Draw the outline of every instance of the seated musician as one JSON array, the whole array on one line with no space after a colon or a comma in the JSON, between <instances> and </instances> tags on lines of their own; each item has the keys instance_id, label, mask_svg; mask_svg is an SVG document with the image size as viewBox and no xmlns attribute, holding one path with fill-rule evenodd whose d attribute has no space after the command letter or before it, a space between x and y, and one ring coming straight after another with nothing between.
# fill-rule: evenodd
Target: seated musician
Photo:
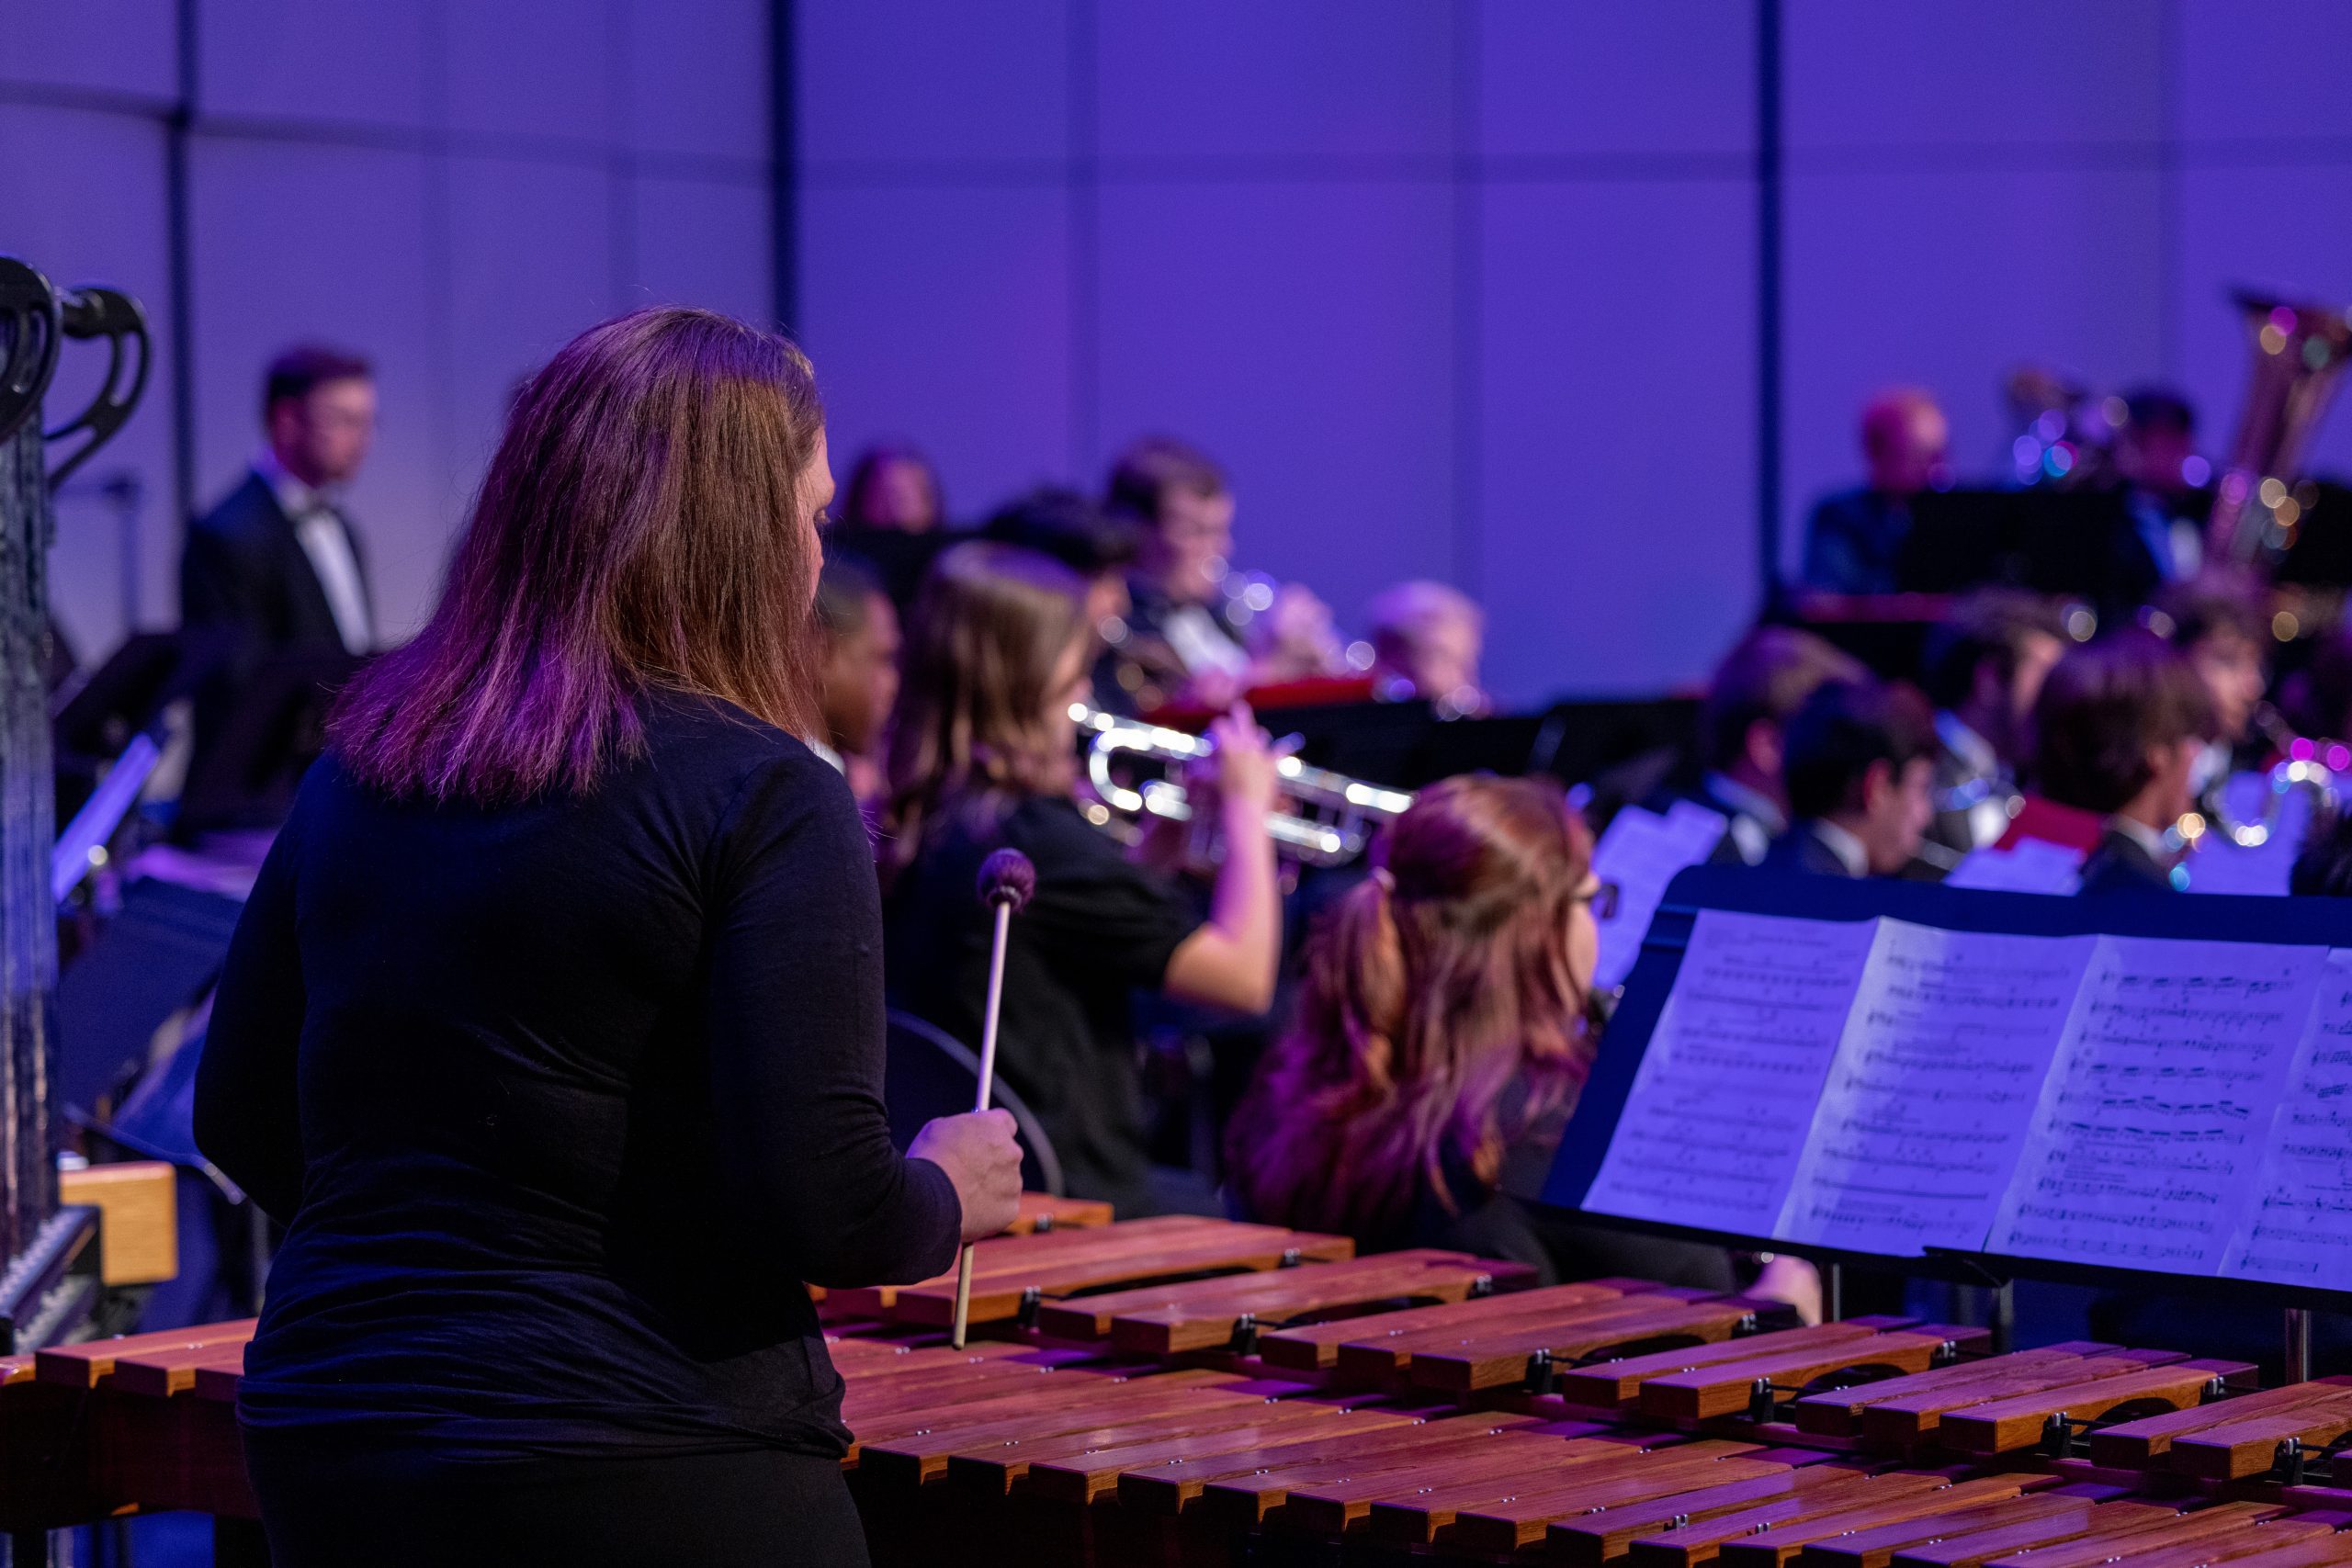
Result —
<instances>
[{"instance_id":1,"label":"seated musician","mask_svg":"<svg viewBox=\"0 0 2352 1568\"><path fill-rule=\"evenodd\" d=\"M1168 702L1221 709L1251 688L1334 673L1340 651L1328 607L1303 587L1284 584L1261 605L1231 600L1225 592L1225 575L1233 558L1235 502L1223 469L1205 454L1170 437L1149 437L1134 444L1114 465L1107 489L1105 510L1136 528L1139 549L1125 636L1113 643L1098 696L1104 705L1124 711L1148 710Z\"/></svg>"},{"instance_id":2,"label":"seated musician","mask_svg":"<svg viewBox=\"0 0 2352 1568\"><path fill-rule=\"evenodd\" d=\"M829 547L854 554L873 568L897 609L904 612L932 560L954 540L946 526L942 489L937 470L926 456L907 445L882 445L867 448L854 461L828 531Z\"/></svg>"},{"instance_id":3,"label":"seated musician","mask_svg":"<svg viewBox=\"0 0 2352 1568\"><path fill-rule=\"evenodd\" d=\"M2270 615L2259 584L2242 573L2215 569L2165 586L2149 604L2147 624L2184 653L2206 688L2211 703L2214 736L2200 761L2193 789L2197 799L2222 784L2237 766L2260 763L2266 740L2257 728L2269 680Z\"/></svg>"},{"instance_id":4,"label":"seated musician","mask_svg":"<svg viewBox=\"0 0 2352 1568\"><path fill-rule=\"evenodd\" d=\"M1442 582L1415 580L1389 588L1373 601L1367 611L1374 695L1385 701L1426 700L1448 716L1480 714L1487 705L1478 675L1484 632L1484 614L1470 597Z\"/></svg>"},{"instance_id":5,"label":"seated musician","mask_svg":"<svg viewBox=\"0 0 2352 1568\"><path fill-rule=\"evenodd\" d=\"M981 537L1049 556L1078 574L1086 585L1086 622L1107 647L1125 640L1132 606L1128 575L1139 555L1136 528L1110 515L1097 502L1079 491L1046 485L1019 496L992 513L981 529Z\"/></svg>"},{"instance_id":6,"label":"seated musician","mask_svg":"<svg viewBox=\"0 0 2352 1568\"><path fill-rule=\"evenodd\" d=\"M1577 1226L1527 1201L1541 1187L1594 1055L1589 1005L1599 942L1591 905L1603 889L1591 866L1591 835L1558 788L1537 779L1466 775L1429 786L1387 833L1374 874L1347 892L1307 942L1305 983L1291 1026L1269 1053L1227 1131L1227 1154L1231 1190L1245 1218L1352 1235L1366 1251L1430 1245L1517 1259L1539 1269L1546 1282L1623 1273L1724 1291L1737 1287L1733 1258L1719 1249ZM1807 1266L1781 1259L1760 1288L1794 1302L1815 1286Z\"/></svg>"},{"instance_id":7,"label":"seated musician","mask_svg":"<svg viewBox=\"0 0 2352 1568\"><path fill-rule=\"evenodd\" d=\"M2167 836L2191 807L2193 774L2212 727L2211 697L2187 658L2148 630L2131 626L2069 650L2048 675L2035 710L2035 773L2038 791L2057 803L2106 816L2101 840L2082 869L2079 890L2086 895L2166 892L2185 885L2185 873L2177 873L2177 845Z\"/></svg>"},{"instance_id":8,"label":"seated musician","mask_svg":"<svg viewBox=\"0 0 2352 1568\"><path fill-rule=\"evenodd\" d=\"M997 544L961 544L938 561L910 621L902 694L890 743L881 856L887 891L888 972L895 1003L978 1046L990 944L990 923L973 893L979 863L1000 844L1022 850L1036 866L1036 892L1010 931L998 1070L1045 1126L1073 1194L1111 1201L1125 1217L1159 1208L1148 1161L1131 999L1138 990L1253 1014L1271 1005L1280 949L1280 905L1267 816L1274 802L1274 767L1261 732L1241 710L1215 725L1216 779L1195 810L1222 829L1224 846L1204 922L1177 880L1135 859L1084 815L1075 795L1078 754L1071 705L1088 700L1094 644L1080 579L1051 558ZM1138 849L1165 852L1174 840L1153 834Z\"/></svg>"},{"instance_id":9,"label":"seated musician","mask_svg":"<svg viewBox=\"0 0 2352 1568\"><path fill-rule=\"evenodd\" d=\"M2104 596L2119 604L2143 603L2163 585L2195 577L2203 560L2204 525L2211 502L2200 499L2197 487L2206 467L2194 452L2195 419L2193 407L2176 391L2154 386L2136 389L2123 398L2127 413L2112 442L2116 513Z\"/></svg>"},{"instance_id":10,"label":"seated musician","mask_svg":"<svg viewBox=\"0 0 2352 1568\"><path fill-rule=\"evenodd\" d=\"M1860 437L1867 467L1868 481L1860 488L1825 497L1815 506L1808 522L1800 579L1806 587L1833 594L1879 594L1897 592L1900 554L1910 531L1910 504L1920 492L1948 480L1949 423L1931 394L1914 387L1882 391L1865 406Z\"/></svg>"},{"instance_id":11,"label":"seated musician","mask_svg":"<svg viewBox=\"0 0 2352 1568\"><path fill-rule=\"evenodd\" d=\"M1788 626L1766 626L1753 629L1725 656L1713 676L1699 718L1698 761L1704 772L1688 797L1724 816L1729 826L1712 858L1718 863L1759 863L1772 840L1786 830L1788 807L1782 782L1782 727L1817 686L1832 680L1864 680L1868 674L1857 661L1812 633Z\"/></svg>"},{"instance_id":12,"label":"seated musician","mask_svg":"<svg viewBox=\"0 0 2352 1568\"><path fill-rule=\"evenodd\" d=\"M862 1562L865 1541L842 1475L842 1387L803 1281L848 1286L927 1278L1016 1213L1020 1152L1002 1112L933 1122L900 1156L883 1109L882 925L865 829L841 778L797 739L814 717L800 641L819 574L817 518L831 491L819 400L808 362L789 341L706 311L651 308L591 329L557 354L518 398L426 627L355 678L243 911L220 979L195 1092L195 1134L203 1151L286 1230L237 1401L249 1476L277 1566Z\"/></svg>"},{"instance_id":13,"label":"seated musician","mask_svg":"<svg viewBox=\"0 0 2352 1568\"><path fill-rule=\"evenodd\" d=\"M1785 726L1783 774L1792 823L1769 850L1761 864L1781 871L1856 878L1901 874L1916 858L1933 814L1932 778L1937 744L1929 708L1917 692L1902 684L1840 681L1818 687Z\"/></svg>"},{"instance_id":14,"label":"seated musician","mask_svg":"<svg viewBox=\"0 0 2352 1568\"><path fill-rule=\"evenodd\" d=\"M818 682L820 731L810 748L846 776L861 807L876 802L881 790L876 749L896 698L900 636L897 614L877 578L852 555L829 553L820 575L816 604L819 655Z\"/></svg>"},{"instance_id":15,"label":"seated musician","mask_svg":"<svg viewBox=\"0 0 2352 1568\"><path fill-rule=\"evenodd\" d=\"M1937 709L1935 725L1940 745L1933 781L1939 804L1931 837L1945 847L1962 853L1995 844L2009 828L2009 809L2030 745L2030 718L2044 678L2071 642L2057 606L2044 597L2020 590L1991 587L1961 598L1927 640L1922 684Z\"/></svg>"}]
</instances>

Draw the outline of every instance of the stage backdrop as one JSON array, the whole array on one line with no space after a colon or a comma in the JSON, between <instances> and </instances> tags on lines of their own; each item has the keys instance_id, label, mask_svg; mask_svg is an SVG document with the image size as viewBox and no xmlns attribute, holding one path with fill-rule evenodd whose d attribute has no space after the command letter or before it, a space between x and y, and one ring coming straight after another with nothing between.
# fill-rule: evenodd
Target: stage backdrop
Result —
<instances>
[{"instance_id":1,"label":"stage backdrop","mask_svg":"<svg viewBox=\"0 0 2352 1568\"><path fill-rule=\"evenodd\" d=\"M1492 678L1507 696L1647 690L1699 678L1758 602L1757 6L1753 0L799 0L797 30L800 327L829 388L837 451L894 434L934 452L959 513L1042 478L1092 480L1135 434L1167 429L1201 441L1234 471L1245 562L1316 582L1350 618L1380 585L1408 573L1449 577L1489 605ZM1854 410L1875 385L1916 380L1945 398L1964 469L2007 462L1997 388L2011 365L2045 357L2107 389L2145 377L2177 379L2204 409L2209 447L2223 446L2237 410L2245 351L2222 290L2245 279L2352 305L2352 101L2330 86L2327 62L2352 57L2352 8L2332 0L1782 0L1785 232L1781 509L1790 563L1810 495L1855 477ZM2352 413L2337 409L2322 457L2352 470Z\"/></svg>"},{"instance_id":2,"label":"stage backdrop","mask_svg":"<svg viewBox=\"0 0 2352 1568\"><path fill-rule=\"evenodd\" d=\"M177 538L167 121L186 112L190 493L209 501L254 449L257 368L288 337L322 334L378 356L386 404L380 451L356 494L389 627L415 623L514 379L580 325L633 303L675 299L770 319L770 25L791 17L797 304L833 409L837 450L899 434L935 452L960 515L1040 479L1094 482L1117 446L1148 429L1192 435L1235 471L1246 562L1321 584L1351 621L1379 585L1407 573L1450 577L1488 603L1494 677L1506 695L1646 690L1699 677L1758 599L1757 0L17 0L0 57L0 247L139 293L166 329L166 365L139 420L61 501L57 597L85 650L172 616ZM2214 448L2235 418L2245 352L2221 291L2242 279L2352 304L2352 109L2324 73L2352 51L2352 7L2327 0L1782 0L1785 253L1780 454L1789 559L1807 498L1853 476L1852 411L1873 385L1923 381L1946 398L1964 467L2003 461L1998 380L2018 360L2053 358L2101 387L2173 377L2199 400ZM2352 416L2340 407L2322 437L2324 462L2352 471Z\"/></svg>"},{"instance_id":3,"label":"stage backdrop","mask_svg":"<svg viewBox=\"0 0 2352 1568\"><path fill-rule=\"evenodd\" d=\"M62 281L114 281L141 299L163 335L164 364L136 419L61 497L54 580L61 615L85 655L104 656L130 614L148 626L175 622L180 525L175 457L167 118L185 108L193 491L199 506L218 498L258 448L259 371L271 352L295 337L318 336L366 351L378 364L383 409L379 447L352 498L369 551L381 626L399 632L419 622L514 380L580 328L640 302L684 300L771 321L769 0L13 0L0 52L0 250L24 254ZM57 409L86 389L69 352ZM126 510L138 532L127 570L122 541Z\"/></svg>"}]
</instances>

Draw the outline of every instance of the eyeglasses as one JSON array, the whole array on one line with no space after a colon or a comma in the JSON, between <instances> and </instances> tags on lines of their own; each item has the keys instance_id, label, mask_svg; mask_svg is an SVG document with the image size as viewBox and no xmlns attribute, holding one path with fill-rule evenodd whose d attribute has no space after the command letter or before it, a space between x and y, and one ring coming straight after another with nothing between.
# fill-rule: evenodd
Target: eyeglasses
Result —
<instances>
[{"instance_id":1,"label":"eyeglasses","mask_svg":"<svg viewBox=\"0 0 2352 1568\"><path fill-rule=\"evenodd\" d=\"M1597 921L1607 921L1614 919L1619 910L1621 890L1619 885L1611 881L1602 881L1589 892L1574 895L1572 901L1588 905Z\"/></svg>"}]
</instances>

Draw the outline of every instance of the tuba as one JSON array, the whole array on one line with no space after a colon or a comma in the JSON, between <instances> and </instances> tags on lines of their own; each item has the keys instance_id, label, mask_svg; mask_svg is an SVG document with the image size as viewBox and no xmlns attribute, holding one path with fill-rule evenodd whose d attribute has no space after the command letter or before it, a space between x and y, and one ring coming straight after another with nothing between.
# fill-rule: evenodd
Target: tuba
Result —
<instances>
[{"instance_id":1,"label":"tuba","mask_svg":"<svg viewBox=\"0 0 2352 1568\"><path fill-rule=\"evenodd\" d=\"M2233 297L2253 334L2253 378L2229 461L2219 484L2207 537L2207 559L2273 567L2292 543L2309 493L2295 494L2301 461L2352 351L2352 319L2345 311L2288 302L2240 289Z\"/></svg>"}]
</instances>

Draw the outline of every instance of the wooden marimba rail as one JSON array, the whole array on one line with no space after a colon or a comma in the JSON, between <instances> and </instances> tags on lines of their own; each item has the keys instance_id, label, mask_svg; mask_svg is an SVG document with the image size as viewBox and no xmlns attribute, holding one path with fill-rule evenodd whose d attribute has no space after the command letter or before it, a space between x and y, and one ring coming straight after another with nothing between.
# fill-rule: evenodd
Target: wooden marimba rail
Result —
<instances>
[{"instance_id":1,"label":"wooden marimba rail","mask_svg":"<svg viewBox=\"0 0 2352 1568\"><path fill-rule=\"evenodd\" d=\"M1336 1562L1399 1552L1647 1568L2304 1568L2352 1561L2352 1493L2316 1483L2325 1455L2352 1431L2352 1378L2252 1393L2250 1366L2085 1341L1990 1356L1982 1331L1887 1316L1798 1328L1770 1303L1615 1279L1532 1290L1525 1269L1435 1250L1358 1258L1338 1238L1206 1220L1162 1220L1010 1236L980 1244L974 1290L989 1336L957 1352L941 1343L933 1320L953 1280L832 1295L824 1304L855 1447L845 1462L879 1563ZM0 1500L11 1519L69 1523L126 1508L190 1507L249 1517L232 1409L247 1324L68 1348L6 1363L0 1398Z\"/></svg>"}]
</instances>

